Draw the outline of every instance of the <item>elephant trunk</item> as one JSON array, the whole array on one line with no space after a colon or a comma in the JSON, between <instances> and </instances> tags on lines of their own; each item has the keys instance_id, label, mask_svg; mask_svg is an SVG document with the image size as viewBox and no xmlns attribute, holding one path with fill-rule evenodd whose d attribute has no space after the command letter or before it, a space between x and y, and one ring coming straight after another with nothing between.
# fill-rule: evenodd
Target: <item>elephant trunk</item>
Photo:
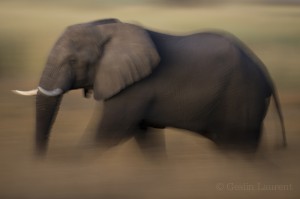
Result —
<instances>
[{"instance_id":1,"label":"elephant trunk","mask_svg":"<svg viewBox=\"0 0 300 199\"><path fill-rule=\"evenodd\" d=\"M62 95L51 97L45 95L40 92L39 91L36 97L36 150L38 155L42 155L46 152L47 148L48 138L53 124L57 114L62 97Z\"/></svg>"},{"instance_id":2,"label":"elephant trunk","mask_svg":"<svg viewBox=\"0 0 300 199\"><path fill-rule=\"evenodd\" d=\"M48 140L52 126L55 120L63 94L68 91L71 87L72 83L72 79L70 74L67 69L55 70L48 65L43 72L38 89L36 100L36 151L38 155L44 155L47 149Z\"/></svg>"}]
</instances>

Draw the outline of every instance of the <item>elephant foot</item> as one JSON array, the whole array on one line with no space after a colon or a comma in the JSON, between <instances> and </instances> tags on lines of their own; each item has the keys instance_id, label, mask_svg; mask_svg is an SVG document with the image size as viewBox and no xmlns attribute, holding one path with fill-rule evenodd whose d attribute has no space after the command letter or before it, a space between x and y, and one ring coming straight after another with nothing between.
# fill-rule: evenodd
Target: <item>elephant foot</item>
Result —
<instances>
[{"instance_id":1,"label":"elephant foot","mask_svg":"<svg viewBox=\"0 0 300 199\"><path fill-rule=\"evenodd\" d=\"M165 136L162 132L157 130L151 129L151 131L147 130L148 131L144 131L137 134L134 137L142 153L146 159L157 162L158 161L163 161L167 159L166 145L165 142Z\"/></svg>"}]
</instances>

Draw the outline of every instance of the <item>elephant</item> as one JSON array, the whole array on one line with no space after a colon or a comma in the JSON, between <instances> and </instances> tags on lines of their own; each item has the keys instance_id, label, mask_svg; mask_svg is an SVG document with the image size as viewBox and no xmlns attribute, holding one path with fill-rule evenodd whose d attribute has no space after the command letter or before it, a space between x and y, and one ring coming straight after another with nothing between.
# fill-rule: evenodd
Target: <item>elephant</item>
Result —
<instances>
[{"instance_id":1,"label":"elephant","mask_svg":"<svg viewBox=\"0 0 300 199\"><path fill-rule=\"evenodd\" d=\"M171 35L150 30L138 25L122 22L117 19L104 19L72 25L66 28L50 52L37 89L29 91L14 91L23 95L36 95L36 151L40 154L45 154L51 129L56 117L60 103L64 94L71 90L82 89L85 97L93 96L95 100L103 103L102 117L96 127L95 142L100 145L108 148L134 137L141 144L150 137L152 128L162 129L169 127L187 130L207 138L217 145L237 149L257 149L261 139L263 121L267 111L271 97L273 97L281 125L284 145L286 145L285 131L283 117L277 92L274 84L266 68L259 58L238 39L229 33L221 32L203 32L186 35Z\"/></svg>"}]
</instances>

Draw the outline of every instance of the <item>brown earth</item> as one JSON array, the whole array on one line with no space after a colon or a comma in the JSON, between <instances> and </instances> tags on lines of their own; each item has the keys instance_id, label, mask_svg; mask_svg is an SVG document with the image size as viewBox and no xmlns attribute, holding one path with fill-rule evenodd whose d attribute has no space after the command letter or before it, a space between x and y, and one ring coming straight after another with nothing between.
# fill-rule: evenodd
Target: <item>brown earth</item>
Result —
<instances>
[{"instance_id":1,"label":"brown earth","mask_svg":"<svg viewBox=\"0 0 300 199\"><path fill-rule=\"evenodd\" d=\"M264 135L259 152L254 155L239 154L219 151L211 142L204 138L184 131L173 129L165 130L168 157L161 161L157 159L150 159L142 155L135 142L131 140L91 160L79 159L66 155L74 152L77 145L84 135L85 129L89 122L95 106L93 100L83 99L81 93L76 91L66 95L53 130L47 157L42 160L36 159L33 152L34 124L34 98L17 96L10 92L10 88L16 88L20 85L29 87L32 82L17 80L1 80L0 109L0 199L90 199L97 198L110 199L156 199L231 198L299 198L300 172L299 173L300 159L298 153L300 149L300 122L300 94L280 92L286 124L288 143L288 148L282 149L278 148L281 142L279 121L272 106L266 119Z\"/></svg>"}]
</instances>

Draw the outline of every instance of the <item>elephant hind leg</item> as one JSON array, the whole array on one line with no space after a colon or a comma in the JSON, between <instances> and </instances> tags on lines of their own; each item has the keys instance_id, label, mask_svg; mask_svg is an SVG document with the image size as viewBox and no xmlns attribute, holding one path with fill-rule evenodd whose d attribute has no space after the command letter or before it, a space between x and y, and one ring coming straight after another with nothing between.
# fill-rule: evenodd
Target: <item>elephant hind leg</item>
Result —
<instances>
[{"instance_id":1,"label":"elephant hind leg","mask_svg":"<svg viewBox=\"0 0 300 199\"><path fill-rule=\"evenodd\" d=\"M206 136L211 139L219 145L222 146L235 149L242 149L251 150L255 151L258 147L262 132L262 127L263 121L267 108L267 104L264 99L254 102L252 101L251 103L241 102L236 103L241 107L230 107L230 109L224 109L216 114L218 115L213 122L211 122L207 131Z\"/></svg>"},{"instance_id":2,"label":"elephant hind leg","mask_svg":"<svg viewBox=\"0 0 300 199\"><path fill-rule=\"evenodd\" d=\"M252 80L248 78L246 74L235 76L231 79L226 91L218 106L210 116L209 121L209 125L207 129L207 136L219 145L230 148L243 149L255 151L258 147L261 136L263 122L269 103L269 99L266 95L266 90L262 80L258 78ZM249 69L247 71L251 77L258 77L255 73Z\"/></svg>"},{"instance_id":3,"label":"elephant hind leg","mask_svg":"<svg viewBox=\"0 0 300 199\"><path fill-rule=\"evenodd\" d=\"M262 126L264 117L268 106L268 102L263 97L259 96L252 96L250 100L240 95L234 102L222 104L222 108L221 108L215 113L213 121L210 122L209 126L205 135L216 143L220 146L227 148L255 151L258 147L262 132Z\"/></svg>"},{"instance_id":4,"label":"elephant hind leg","mask_svg":"<svg viewBox=\"0 0 300 199\"><path fill-rule=\"evenodd\" d=\"M232 150L237 150L241 151L254 152L257 150L259 143L261 135L262 129L261 125L257 125L256 127L249 127L236 125L224 124L222 125L220 124L215 127L208 130L206 134L204 135L206 136L212 140L221 148Z\"/></svg>"}]
</instances>

